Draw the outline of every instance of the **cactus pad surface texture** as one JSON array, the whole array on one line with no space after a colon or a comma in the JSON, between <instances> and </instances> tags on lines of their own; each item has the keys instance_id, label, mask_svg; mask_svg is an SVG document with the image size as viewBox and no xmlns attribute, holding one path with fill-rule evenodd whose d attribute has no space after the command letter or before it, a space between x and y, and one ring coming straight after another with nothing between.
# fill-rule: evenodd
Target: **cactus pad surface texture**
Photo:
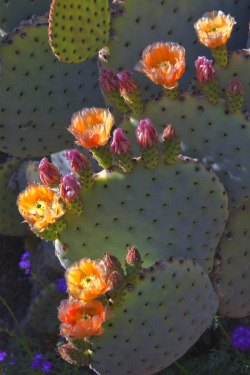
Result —
<instances>
[{"instance_id":1,"label":"cactus pad surface texture","mask_svg":"<svg viewBox=\"0 0 250 375\"><path fill-rule=\"evenodd\" d=\"M141 374L150 375L166 367L183 355L186 350L194 344L210 323L216 311L218 304L217 296L208 277L200 266L191 260L179 258L171 258L167 261L160 261L142 272L141 279L128 288L123 305L115 310L115 317L106 322L104 332L93 346L92 367L102 374L114 375L119 373L123 375L128 374L134 375Z\"/></svg>"},{"instance_id":2,"label":"cactus pad surface texture","mask_svg":"<svg viewBox=\"0 0 250 375\"><path fill-rule=\"evenodd\" d=\"M233 114L228 113L224 100L221 99L217 105L209 103L206 98L197 98L187 93L182 95L178 99L172 100L164 95L160 100L149 100L145 106L143 117L149 117L160 134L168 124L172 124L180 136L181 142L181 152L195 158L196 157L208 167L212 168L221 180L226 188L229 198L229 207L233 209L249 198L250 192L250 185L249 152L250 131L249 120L240 112ZM127 136L133 143L134 149L138 146L134 140L134 132L140 120L139 116L131 115L129 119L128 115L121 124Z\"/></svg>"},{"instance_id":3,"label":"cactus pad surface texture","mask_svg":"<svg viewBox=\"0 0 250 375\"><path fill-rule=\"evenodd\" d=\"M108 42L109 38L110 14L109 9L108 0L81 0L68 2L68 0L55 0L51 3L49 23L49 40L54 54L62 61L69 63L78 63L92 57L97 54L100 49Z\"/></svg>"},{"instance_id":4,"label":"cactus pad surface texture","mask_svg":"<svg viewBox=\"0 0 250 375\"><path fill-rule=\"evenodd\" d=\"M71 145L72 141L70 134L65 129L70 121L72 112L83 106L97 105L102 101L97 79L98 75L95 58L78 65L60 64L57 58L51 53L51 49L48 43L48 37L47 33L48 21L47 17L34 17L5 36L0 43L1 67L1 77L0 86L1 100L0 123L0 150L17 156L28 157L40 156L62 150Z\"/></svg>"},{"instance_id":5,"label":"cactus pad surface texture","mask_svg":"<svg viewBox=\"0 0 250 375\"><path fill-rule=\"evenodd\" d=\"M212 270L214 252L218 242L220 235L224 228L228 213L227 206L227 196L223 187L214 173L206 170L202 164L188 158L180 158L175 164L168 166L161 160L154 170L147 170L141 162L137 161L134 171L130 173L125 173L116 168L112 173L101 172L96 179L94 188L83 193L84 212L80 217L68 213L63 217L67 225L56 243L57 254L65 268L73 262L87 256L94 258L100 258L105 251L110 251L122 261L127 247L136 243L144 260L144 266L148 266L158 259L165 259L172 255L181 256L186 256L198 261L208 273Z\"/></svg>"},{"instance_id":6,"label":"cactus pad surface texture","mask_svg":"<svg viewBox=\"0 0 250 375\"><path fill-rule=\"evenodd\" d=\"M226 316L237 318L248 316L250 313L250 283L249 260L249 247L250 235L249 231L250 209L250 202L248 201L230 213L228 221L219 243L217 251L215 272L212 277L219 299L219 313Z\"/></svg>"},{"instance_id":7,"label":"cactus pad surface texture","mask_svg":"<svg viewBox=\"0 0 250 375\"><path fill-rule=\"evenodd\" d=\"M117 2L120 4L120 11L114 8L114 16L111 22L111 28L113 35L108 44L105 48L104 59L101 56L102 66L110 69L114 69L117 73L122 70L126 69L133 70L134 66L140 59L140 54L145 47L157 41L170 41L177 42L186 48L186 63L187 61L186 73L180 80L180 87L187 89L188 85L195 74L193 63L198 55L203 55L207 52L206 48L198 43L196 34L193 27L193 23L202 16L205 12L220 9L226 14L231 13L240 24L235 26L233 35L228 44L229 48L233 49L245 48L247 39L247 32L249 19L248 14L248 5L246 1L222 0L210 0L209 4L200 1L186 0L125 0ZM153 85L149 79L138 73L134 73L138 81L145 99L158 92L160 87Z\"/></svg>"}]
</instances>

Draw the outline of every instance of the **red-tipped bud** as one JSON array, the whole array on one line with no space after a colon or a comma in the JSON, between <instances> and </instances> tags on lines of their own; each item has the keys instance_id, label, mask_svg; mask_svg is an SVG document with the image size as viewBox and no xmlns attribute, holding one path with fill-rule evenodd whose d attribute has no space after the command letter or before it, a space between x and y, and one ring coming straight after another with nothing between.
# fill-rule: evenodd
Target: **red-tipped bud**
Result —
<instances>
[{"instance_id":1,"label":"red-tipped bud","mask_svg":"<svg viewBox=\"0 0 250 375\"><path fill-rule=\"evenodd\" d=\"M60 194L63 200L67 202L73 202L79 198L81 192L81 188L77 178L74 174L71 173L66 175L61 179L60 192Z\"/></svg>"},{"instance_id":2,"label":"red-tipped bud","mask_svg":"<svg viewBox=\"0 0 250 375\"><path fill-rule=\"evenodd\" d=\"M236 76L234 79L229 82L226 88L226 94L229 94L231 96L244 95L244 89L242 84Z\"/></svg>"},{"instance_id":3,"label":"red-tipped bud","mask_svg":"<svg viewBox=\"0 0 250 375\"><path fill-rule=\"evenodd\" d=\"M120 91L122 95L125 95L129 93L132 93L139 88L136 81L132 78L132 73L129 71L127 70L117 74L117 76L119 83Z\"/></svg>"},{"instance_id":4,"label":"red-tipped bud","mask_svg":"<svg viewBox=\"0 0 250 375\"><path fill-rule=\"evenodd\" d=\"M126 262L130 264L131 265L135 265L140 264L142 263L140 254L135 245L131 249L127 248L128 252L126 258Z\"/></svg>"},{"instance_id":5,"label":"red-tipped bud","mask_svg":"<svg viewBox=\"0 0 250 375\"><path fill-rule=\"evenodd\" d=\"M102 69L102 72L99 78L99 82L101 86L101 87L105 93L116 92L114 91L119 91L119 82L113 70L106 69Z\"/></svg>"},{"instance_id":6,"label":"red-tipped bud","mask_svg":"<svg viewBox=\"0 0 250 375\"><path fill-rule=\"evenodd\" d=\"M172 142L177 139L179 138L179 136L178 134L172 126L173 125L168 125L164 130L162 135L162 139L163 141Z\"/></svg>"},{"instance_id":7,"label":"red-tipped bud","mask_svg":"<svg viewBox=\"0 0 250 375\"><path fill-rule=\"evenodd\" d=\"M212 60L208 60L205 56L201 56L195 61L195 65L197 72L197 78L199 82L203 82L204 83L213 81L215 77L216 73L212 66Z\"/></svg>"},{"instance_id":8,"label":"red-tipped bud","mask_svg":"<svg viewBox=\"0 0 250 375\"><path fill-rule=\"evenodd\" d=\"M108 252L106 254L105 252L103 259L105 264L109 271L110 272L115 271L115 270L120 272L121 268L121 264L117 257L116 257L112 255Z\"/></svg>"},{"instance_id":9,"label":"red-tipped bud","mask_svg":"<svg viewBox=\"0 0 250 375\"><path fill-rule=\"evenodd\" d=\"M113 133L113 137L112 142L110 147L113 154L120 155L126 153L130 151L130 143L128 139L125 136L121 128L117 128Z\"/></svg>"},{"instance_id":10,"label":"red-tipped bud","mask_svg":"<svg viewBox=\"0 0 250 375\"><path fill-rule=\"evenodd\" d=\"M41 161L39 165L40 174L40 178L43 183L47 186L51 186L51 187L56 185L60 182L60 178L61 176L59 171L57 167L51 163L50 163L46 157L44 157Z\"/></svg>"},{"instance_id":11,"label":"red-tipped bud","mask_svg":"<svg viewBox=\"0 0 250 375\"><path fill-rule=\"evenodd\" d=\"M69 150L66 152L66 156L67 160L70 160L70 165L74 173L79 174L84 171L90 168L90 163L87 157L82 154L75 149L71 149L73 150Z\"/></svg>"},{"instance_id":12,"label":"red-tipped bud","mask_svg":"<svg viewBox=\"0 0 250 375\"><path fill-rule=\"evenodd\" d=\"M123 276L118 272L117 271L113 271L109 276L108 279L108 283L110 283L112 285L113 289L122 287L123 285L124 287L125 280Z\"/></svg>"},{"instance_id":13,"label":"red-tipped bud","mask_svg":"<svg viewBox=\"0 0 250 375\"><path fill-rule=\"evenodd\" d=\"M150 148L157 145L159 138L157 131L152 123L150 119L146 118L142 120L141 120L136 130L136 135L137 141L140 146L144 148Z\"/></svg>"}]
</instances>

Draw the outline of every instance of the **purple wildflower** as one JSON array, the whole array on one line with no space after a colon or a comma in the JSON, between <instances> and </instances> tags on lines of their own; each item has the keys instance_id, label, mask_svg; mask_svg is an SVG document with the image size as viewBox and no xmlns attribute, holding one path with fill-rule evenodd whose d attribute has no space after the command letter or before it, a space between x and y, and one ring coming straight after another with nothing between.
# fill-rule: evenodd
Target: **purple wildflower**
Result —
<instances>
[{"instance_id":1,"label":"purple wildflower","mask_svg":"<svg viewBox=\"0 0 250 375\"><path fill-rule=\"evenodd\" d=\"M5 352L1 352L0 350L0 361L3 361L4 359L7 355L7 353Z\"/></svg>"},{"instance_id":2,"label":"purple wildflower","mask_svg":"<svg viewBox=\"0 0 250 375\"><path fill-rule=\"evenodd\" d=\"M67 288L66 283L66 281L64 277L57 280L57 291L62 291L66 292Z\"/></svg>"},{"instance_id":3,"label":"purple wildflower","mask_svg":"<svg viewBox=\"0 0 250 375\"><path fill-rule=\"evenodd\" d=\"M51 369L52 365L53 364L48 361L46 361L42 363L41 366L41 370L44 372L49 372Z\"/></svg>"},{"instance_id":4,"label":"purple wildflower","mask_svg":"<svg viewBox=\"0 0 250 375\"><path fill-rule=\"evenodd\" d=\"M26 268L30 267L30 260L21 260L19 263L20 268Z\"/></svg>"},{"instance_id":5,"label":"purple wildflower","mask_svg":"<svg viewBox=\"0 0 250 375\"><path fill-rule=\"evenodd\" d=\"M232 342L232 346L242 350L247 350L250 346L250 328L245 327L240 325L241 326L237 326L233 331L231 336Z\"/></svg>"},{"instance_id":6,"label":"purple wildflower","mask_svg":"<svg viewBox=\"0 0 250 375\"><path fill-rule=\"evenodd\" d=\"M44 356L45 355L39 353L35 354L33 358L36 360L40 360L44 358Z\"/></svg>"},{"instance_id":7,"label":"purple wildflower","mask_svg":"<svg viewBox=\"0 0 250 375\"><path fill-rule=\"evenodd\" d=\"M39 359L35 360L31 365L31 368L39 368L40 366L40 360Z\"/></svg>"},{"instance_id":8,"label":"purple wildflower","mask_svg":"<svg viewBox=\"0 0 250 375\"><path fill-rule=\"evenodd\" d=\"M29 252L25 252L21 257L21 260L25 260L30 254Z\"/></svg>"}]
</instances>

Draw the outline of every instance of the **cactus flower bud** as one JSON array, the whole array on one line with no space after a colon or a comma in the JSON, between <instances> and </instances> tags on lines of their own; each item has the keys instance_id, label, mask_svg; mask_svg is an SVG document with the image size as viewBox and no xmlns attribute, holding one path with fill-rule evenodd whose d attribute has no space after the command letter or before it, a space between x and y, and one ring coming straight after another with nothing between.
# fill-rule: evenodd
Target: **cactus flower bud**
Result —
<instances>
[{"instance_id":1,"label":"cactus flower bud","mask_svg":"<svg viewBox=\"0 0 250 375\"><path fill-rule=\"evenodd\" d=\"M241 83L237 77L234 78L234 79L229 82L226 88L226 93L231 96L242 95L244 95L244 91L242 83Z\"/></svg>"},{"instance_id":2,"label":"cactus flower bud","mask_svg":"<svg viewBox=\"0 0 250 375\"><path fill-rule=\"evenodd\" d=\"M171 142L179 138L178 134L172 126L173 125L168 125L164 130L162 136L163 141L166 141Z\"/></svg>"},{"instance_id":3,"label":"cactus flower bud","mask_svg":"<svg viewBox=\"0 0 250 375\"><path fill-rule=\"evenodd\" d=\"M51 163L50 163L46 157L44 157L41 161L39 165L40 174L40 178L44 185L52 187L56 186L59 184L61 175L57 167Z\"/></svg>"},{"instance_id":4,"label":"cactus flower bud","mask_svg":"<svg viewBox=\"0 0 250 375\"><path fill-rule=\"evenodd\" d=\"M113 154L120 155L126 153L130 151L130 143L128 139L125 136L121 128L117 128L113 133L113 139L111 145L111 150Z\"/></svg>"},{"instance_id":5,"label":"cactus flower bud","mask_svg":"<svg viewBox=\"0 0 250 375\"><path fill-rule=\"evenodd\" d=\"M70 173L66 175L61 179L60 192L60 194L63 200L67 202L73 202L77 200L80 197L81 189L80 185L77 178L74 174Z\"/></svg>"},{"instance_id":6,"label":"cactus flower bud","mask_svg":"<svg viewBox=\"0 0 250 375\"><path fill-rule=\"evenodd\" d=\"M79 174L84 171L90 168L90 163L87 157L82 154L75 149L71 149L73 150L69 150L66 152L66 156L67 160L70 160L70 165L74 173Z\"/></svg>"},{"instance_id":7,"label":"cactus flower bud","mask_svg":"<svg viewBox=\"0 0 250 375\"><path fill-rule=\"evenodd\" d=\"M135 245L131 249L127 248L128 252L126 258L126 262L132 265L140 264L142 263L140 254Z\"/></svg>"},{"instance_id":8,"label":"cactus flower bud","mask_svg":"<svg viewBox=\"0 0 250 375\"><path fill-rule=\"evenodd\" d=\"M138 144L143 148L150 148L154 146L157 146L159 138L157 131L149 118L144 118L146 119L141 120L136 130L136 136Z\"/></svg>"},{"instance_id":9,"label":"cactus flower bud","mask_svg":"<svg viewBox=\"0 0 250 375\"><path fill-rule=\"evenodd\" d=\"M114 271L117 271L121 273L123 272L121 266L121 264L117 257L116 257L112 255L108 252L106 254L105 252L103 259L104 263L108 269L110 274L111 273Z\"/></svg>"},{"instance_id":10,"label":"cactus flower bud","mask_svg":"<svg viewBox=\"0 0 250 375\"><path fill-rule=\"evenodd\" d=\"M211 82L214 80L216 73L212 66L212 60L208 60L205 56L199 56L197 60L195 61L195 65L197 72L197 78L199 82Z\"/></svg>"},{"instance_id":11,"label":"cactus flower bud","mask_svg":"<svg viewBox=\"0 0 250 375\"><path fill-rule=\"evenodd\" d=\"M123 287L125 282L124 278L119 272L115 271L114 271L109 275L108 279L108 283L114 287L111 289L115 289ZM111 291L110 294L112 294Z\"/></svg>"},{"instance_id":12,"label":"cactus flower bud","mask_svg":"<svg viewBox=\"0 0 250 375\"><path fill-rule=\"evenodd\" d=\"M118 91L119 91L119 83L118 79L113 70L106 69L102 69L102 71L99 80L100 85L104 92L107 93Z\"/></svg>"},{"instance_id":13,"label":"cactus flower bud","mask_svg":"<svg viewBox=\"0 0 250 375\"><path fill-rule=\"evenodd\" d=\"M163 142L163 146L165 161L168 164L174 164L177 159L179 153L180 143L179 136L178 134L172 126L173 125L168 125L164 130L162 137Z\"/></svg>"},{"instance_id":14,"label":"cactus flower bud","mask_svg":"<svg viewBox=\"0 0 250 375\"><path fill-rule=\"evenodd\" d=\"M131 93L138 89L138 86L136 82L132 77L132 73L130 71L126 70L117 75L118 80L121 94L122 95L126 94Z\"/></svg>"}]
</instances>

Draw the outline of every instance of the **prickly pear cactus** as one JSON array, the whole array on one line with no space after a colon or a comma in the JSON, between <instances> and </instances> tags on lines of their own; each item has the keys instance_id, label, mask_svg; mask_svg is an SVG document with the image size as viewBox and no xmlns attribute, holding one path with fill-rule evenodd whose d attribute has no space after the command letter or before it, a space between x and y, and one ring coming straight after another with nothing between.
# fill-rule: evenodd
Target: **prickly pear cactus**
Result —
<instances>
[{"instance_id":1,"label":"prickly pear cactus","mask_svg":"<svg viewBox=\"0 0 250 375\"><path fill-rule=\"evenodd\" d=\"M219 313L226 316L237 318L248 316L250 313L250 294L249 253L249 240L250 242L249 225L250 209L249 200L238 208L230 213L228 221L219 243L215 260L215 266L212 278L215 287L219 298Z\"/></svg>"},{"instance_id":2,"label":"prickly pear cactus","mask_svg":"<svg viewBox=\"0 0 250 375\"><path fill-rule=\"evenodd\" d=\"M193 345L209 325L217 309L218 301L209 279L200 266L188 259L172 258L167 261L160 261L142 272L140 280L134 285L127 288L125 299L121 307L116 308L114 317L104 324L104 332L92 347L91 366L102 374L141 374L150 375L166 367L183 355L187 348Z\"/></svg>"},{"instance_id":3,"label":"prickly pear cactus","mask_svg":"<svg viewBox=\"0 0 250 375\"><path fill-rule=\"evenodd\" d=\"M137 161L133 172L125 173L118 169L114 169L112 173L103 171L96 176L95 185L92 189L83 193L84 210L80 218L68 213L63 216L67 226L60 234L59 239L56 243L56 253L65 269L73 262L91 253L91 257L96 258L101 257L103 251L110 251L121 260L124 258L124 250L135 243L140 249L146 267L158 259L165 259L172 255L181 256L187 256L198 261L208 273L212 270L214 252L228 215L227 206L227 194L214 173L207 171L202 164L188 158L180 158L175 164L167 166L162 159L154 170L146 170L141 161Z\"/></svg>"},{"instance_id":4,"label":"prickly pear cactus","mask_svg":"<svg viewBox=\"0 0 250 375\"><path fill-rule=\"evenodd\" d=\"M57 58L52 55L47 36L48 17L34 17L5 36L0 43L1 71L0 91L1 95L0 128L0 150L18 156L27 157L40 156L62 150L71 145L72 139L68 132L63 131L70 121L72 112L85 105L90 106L101 101L101 96L97 83L98 72L95 57L87 62L75 65L60 64Z\"/></svg>"}]
</instances>

